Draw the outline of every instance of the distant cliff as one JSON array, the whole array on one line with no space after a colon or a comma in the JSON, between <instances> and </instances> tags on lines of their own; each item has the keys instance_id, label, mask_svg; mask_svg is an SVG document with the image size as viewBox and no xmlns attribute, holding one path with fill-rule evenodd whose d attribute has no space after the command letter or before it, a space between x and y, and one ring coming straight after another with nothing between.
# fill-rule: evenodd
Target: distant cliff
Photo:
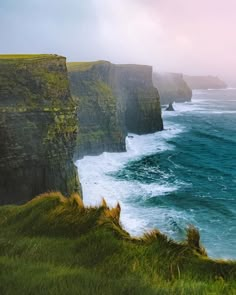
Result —
<instances>
[{"instance_id":1,"label":"distant cliff","mask_svg":"<svg viewBox=\"0 0 236 295\"><path fill-rule=\"evenodd\" d=\"M220 89L227 88L227 84L219 78L215 76L192 76L184 75L184 79L191 89Z\"/></svg>"},{"instance_id":2,"label":"distant cliff","mask_svg":"<svg viewBox=\"0 0 236 295\"><path fill-rule=\"evenodd\" d=\"M168 104L174 102L179 102L190 101L192 96L192 91L184 80L182 74L174 73L153 73L153 83L154 85L158 90L160 96L161 104Z\"/></svg>"},{"instance_id":3,"label":"distant cliff","mask_svg":"<svg viewBox=\"0 0 236 295\"><path fill-rule=\"evenodd\" d=\"M112 86L116 94L121 105L123 105L124 117L125 126L128 132L139 134L143 134L152 133L163 129L163 124L161 115L160 98L157 89L153 86L152 77L152 67L144 65L115 65L114 69L113 78L114 82Z\"/></svg>"},{"instance_id":4,"label":"distant cliff","mask_svg":"<svg viewBox=\"0 0 236 295\"><path fill-rule=\"evenodd\" d=\"M36 195L46 191L59 190L67 195L80 190L77 173L72 160L75 144L77 129L76 106L70 95L65 58L54 55L0 55L0 176L0 204L11 203L20 203L28 200Z\"/></svg>"},{"instance_id":5,"label":"distant cliff","mask_svg":"<svg viewBox=\"0 0 236 295\"><path fill-rule=\"evenodd\" d=\"M79 131L77 139L77 149L75 157L79 158L85 155L92 155L102 153L103 151L114 152L125 151L125 138L128 132L143 134L157 131L163 128L159 98L157 90L152 85L152 67L133 65L115 65L105 61L96 62L68 63L67 65L69 74L70 86L72 95L79 105L78 111L79 127Z\"/></svg>"}]
</instances>

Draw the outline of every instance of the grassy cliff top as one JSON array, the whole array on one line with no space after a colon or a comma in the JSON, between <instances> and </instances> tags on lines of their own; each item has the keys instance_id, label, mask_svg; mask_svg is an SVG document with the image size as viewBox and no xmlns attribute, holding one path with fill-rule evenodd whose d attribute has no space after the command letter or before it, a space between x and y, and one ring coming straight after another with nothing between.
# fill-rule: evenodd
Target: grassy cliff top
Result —
<instances>
[{"instance_id":1,"label":"grassy cliff top","mask_svg":"<svg viewBox=\"0 0 236 295\"><path fill-rule=\"evenodd\" d=\"M75 195L67 199L58 192L42 195L21 206L6 206L0 207L0 279L1 283L0 288L1 294L41 294L61 294L65 295L78 294L90 294L103 295L122 294L173 295L236 294L236 262L213 260L207 257L204 250L199 244L199 232L192 227L188 229L186 242L178 243L170 239L157 230L150 232L139 238L131 237L122 227L120 223L120 206L109 208L104 200L100 207L85 207L79 196Z\"/></svg>"},{"instance_id":2,"label":"grassy cliff top","mask_svg":"<svg viewBox=\"0 0 236 295\"><path fill-rule=\"evenodd\" d=\"M151 65L139 64L134 63L132 64L114 64L118 67L125 67L123 68L127 67L130 68L128 67L133 68L143 68L152 69L152 66Z\"/></svg>"},{"instance_id":3,"label":"grassy cliff top","mask_svg":"<svg viewBox=\"0 0 236 295\"><path fill-rule=\"evenodd\" d=\"M100 60L99 61L83 62L67 62L67 68L69 72L82 71L86 71L90 69L95 65L102 64L109 64L109 62L108 61Z\"/></svg>"},{"instance_id":4,"label":"grassy cliff top","mask_svg":"<svg viewBox=\"0 0 236 295\"><path fill-rule=\"evenodd\" d=\"M94 65L103 64L110 64L110 61L100 60L99 61L83 62L67 62L67 68L69 72L82 71L86 71L91 69ZM152 70L152 66L147 65L133 64L116 64L115 63L116 67L127 69L141 69Z\"/></svg>"},{"instance_id":5,"label":"grassy cliff top","mask_svg":"<svg viewBox=\"0 0 236 295\"><path fill-rule=\"evenodd\" d=\"M57 58L62 57L55 54L0 54L0 62L2 61L13 60L17 61L18 60L28 60L41 59L54 58L52 57Z\"/></svg>"}]
</instances>

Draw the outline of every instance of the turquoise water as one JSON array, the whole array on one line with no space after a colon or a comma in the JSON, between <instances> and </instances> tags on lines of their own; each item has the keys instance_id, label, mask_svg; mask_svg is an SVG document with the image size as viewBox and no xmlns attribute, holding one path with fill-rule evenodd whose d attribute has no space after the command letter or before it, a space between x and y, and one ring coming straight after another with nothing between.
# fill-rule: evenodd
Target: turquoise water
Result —
<instances>
[{"instance_id":1,"label":"turquoise water","mask_svg":"<svg viewBox=\"0 0 236 295\"><path fill-rule=\"evenodd\" d=\"M94 195L106 197L109 193L108 201L116 200L120 202L123 212L122 221L127 230L134 234L140 234L144 231L156 227L175 239L184 239L186 225L193 224L200 229L202 243L206 248L210 256L222 258L236 258L236 120L236 89L226 90L212 90L195 92L191 103L175 104L176 112L163 112L165 130L156 134L143 136L136 136L127 139L128 152L121 154L104 154L98 157L87 157L79 162L82 184L84 189L85 199ZM92 170L92 166L96 168L91 182L86 169Z\"/></svg>"}]
</instances>

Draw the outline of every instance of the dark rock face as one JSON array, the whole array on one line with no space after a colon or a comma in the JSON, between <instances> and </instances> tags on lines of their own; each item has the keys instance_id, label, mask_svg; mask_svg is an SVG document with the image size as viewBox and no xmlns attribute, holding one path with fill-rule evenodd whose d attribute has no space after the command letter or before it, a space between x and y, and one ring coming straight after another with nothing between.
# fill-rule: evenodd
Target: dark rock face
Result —
<instances>
[{"instance_id":1,"label":"dark rock face","mask_svg":"<svg viewBox=\"0 0 236 295\"><path fill-rule=\"evenodd\" d=\"M184 75L184 79L191 89L222 89L227 88L227 84L216 76L192 76Z\"/></svg>"},{"instance_id":2,"label":"dark rock face","mask_svg":"<svg viewBox=\"0 0 236 295\"><path fill-rule=\"evenodd\" d=\"M101 153L105 151L114 152L125 151L125 138L128 132L143 134L162 130L163 126L158 92L152 85L152 67L133 65L115 65L105 61L99 61L88 63L68 63L69 76L71 91L73 98L77 100L79 105L78 113L79 125L79 131L77 140L78 146L75 157L79 158L85 155L92 155Z\"/></svg>"},{"instance_id":3,"label":"dark rock face","mask_svg":"<svg viewBox=\"0 0 236 295\"><path fill-rule=\"evenodd\" d=\"M175 102L180 102L191 101L192 95L192 91L184 80L182 74L174 73L153 73L153 83L154 85L158 90L160 96L161 104L167 104Z\"/></svg>"},{"instance_id":4,"label":"dark rock face","mask_svg":"<svg viewBox=\"0 0 236 295\"><path fill-rule=\"evenodd\" d=\"M0 204L21 203L26 201L43 192L58 190L68 195L75 191L80 191L80 187L76 169L73 163L73 156L77 131L76 106L70 95L65 59L66 58L52 55L42 56L24 56L0 58L0 173Z\"/></svg>"}]
</instances>

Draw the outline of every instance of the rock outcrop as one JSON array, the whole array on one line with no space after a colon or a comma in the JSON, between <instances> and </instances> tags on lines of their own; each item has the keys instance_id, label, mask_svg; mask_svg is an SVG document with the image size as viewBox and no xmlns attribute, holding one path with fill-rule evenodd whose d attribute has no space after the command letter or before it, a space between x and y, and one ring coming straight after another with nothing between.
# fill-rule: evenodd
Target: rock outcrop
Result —
<instances>
[{"instance_id":1,"label":"rock outcrop","mask_svg":"<svg viewBox=\"0 0 236 295\"><path fill-rule=\"evenodd\" d=\"M22 203L43 192L58 190L68 195L75 191L80 191L80 186L78 180L77 171L73 163L73 156L77 131L76 105L70 94L65 58L60 56L52 55L0 55L0 176L0 204L15 203Z\"/></svg>"},{"instance_id":2,"label":"rock outcrop","mask_svg":"<svg viewBox=\"0 0 236 295\"><path fill-rule=\"evenodd\" d=\"M192 76L184 75L184 79L191 89L222 89L227 88L227 84L219 78L216 76Z\"/></svg>"},{"instance_id":3,"label":"rock outcrop","mask_svg":"<svg viewBox=\"0 0 236 295\"><path fill-rule=\"evenodd\" d=\"M78 111L79 127L79 131L77 139L77 150L75 157L80 158L86 155L92 155L99 154L105 151L110 152L116 152L125 151L125 138L128 132L140 134L150 133L163 129L158 91L153 87L152 80L152 68L147 66L131 65L115 65L105 61L99 61L97 62L67 63L72 96L77 101L79 106Z\"/></svg>"},{"instance_id":4,"label":"rock outcrop","mask_svg":"<svg viewBox=\"0 0 236 295\"><path fill-rule=\"evenodd\" d=\"M175 102L180 102L191 101L192 95L192 91L184 80L182 74L174 73L153 73L153 83L154 85L158 90L160 96L161 104L163 105Z\"/></svg>"}]
</instances>

